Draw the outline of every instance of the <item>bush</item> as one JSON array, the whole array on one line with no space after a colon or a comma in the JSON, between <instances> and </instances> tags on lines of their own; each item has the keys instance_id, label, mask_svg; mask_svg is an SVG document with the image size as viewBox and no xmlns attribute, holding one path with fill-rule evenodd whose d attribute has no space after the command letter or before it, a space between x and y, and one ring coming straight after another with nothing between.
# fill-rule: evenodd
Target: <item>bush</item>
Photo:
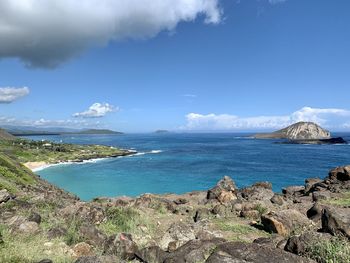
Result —
<instances>
[{"instance_id":1,"label":"bush","mask_svg":"<svg viewBox=\"0 0 350 263\"><path fill-rule=\"evenodd\" d=\"M330 240L320 240L316 243L311 244L307 249L308 253L304 256L310 257L320 263L346 263L350 262L350 244L345 238L341 237L335 237Z\"/></svg>"}]
</instances>

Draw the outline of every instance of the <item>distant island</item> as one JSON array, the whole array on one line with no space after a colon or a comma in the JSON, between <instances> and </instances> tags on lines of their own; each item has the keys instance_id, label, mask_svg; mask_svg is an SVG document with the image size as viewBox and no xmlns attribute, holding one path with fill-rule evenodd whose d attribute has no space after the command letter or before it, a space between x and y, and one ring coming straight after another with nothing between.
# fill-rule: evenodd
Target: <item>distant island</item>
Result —
<instances>
[{"instance_id":1,"label":"distant island","mask_svg":"<svg viewBox=\"0 0 350 263\"><path fill-rule=\"evenodd\" d=\"M343 144L348 143L344 139L340 137L336 138L331 138L331 133L327 130L312 122L298 122L280 130L270 133L259 133L252 136L257 139L284 139L288 140L280 143L295 144Z\"/></svg>"},{"instance_id":2,"label":"distant island","mask_svg":"<svg viewBox=\"0 0 350 263\"><path fill-rule=\"evenodd\" d=\"M69 130L65 131L64 129L60 130L50 130L24 129L7 129L7 132L12 135L17 136L33 136L54 135L67 135L71 134L78 135L110 135L115 134L113 135L122 134L124 133L120 132L107 129L93 129L73 130Z\"/></svg>"},{"instance_id":3,"label":"distant island","mask_svg":"<svg viewBox=\"0 0 350 263\"><path fill-rule=\"evenodd\" d=\"M164 130L160 129L161 130L156 130L155 133L169 133L169 131L168 130Z\"/></svg>"}]
</instances>

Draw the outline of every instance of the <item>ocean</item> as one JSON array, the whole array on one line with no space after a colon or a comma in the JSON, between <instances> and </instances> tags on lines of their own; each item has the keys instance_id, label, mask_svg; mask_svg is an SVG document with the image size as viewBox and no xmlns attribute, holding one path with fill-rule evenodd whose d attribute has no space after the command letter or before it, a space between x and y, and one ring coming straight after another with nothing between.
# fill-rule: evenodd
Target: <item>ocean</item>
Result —
<instances>
[{"instance_id":1,"label":"ocean","mask_svg":"<svg viewBox=\"0 0 350 263\"><path fill-rule=\"evenodd\" d=\"M37 140L46 139L58 142L85 144L101 144L137 150L138 154L132 156L117 158L112 158L79 164L60 165L47 168L36 172L43 178L56 185L86 200L101 196L110 197L127 195L133 197L145 193L181 193L198 190L205 190L214 186L219 179L226 175L232 177L238 187L244 187L259 181L268 181L272 183L274 191L280 192L282 187L303 184L306 178L315 177L325 177L330 169L334 167L350 164L350 145L307 145L275 144L276 140L258 140L247 137L248 134L219 133L211 134L202 133L198 134L190 133L184 134L170 133L158 134L94 135L33 136L28 138ZM344 138L350 142L350 134L333 134Z\"/></svg>"}]
</instances>

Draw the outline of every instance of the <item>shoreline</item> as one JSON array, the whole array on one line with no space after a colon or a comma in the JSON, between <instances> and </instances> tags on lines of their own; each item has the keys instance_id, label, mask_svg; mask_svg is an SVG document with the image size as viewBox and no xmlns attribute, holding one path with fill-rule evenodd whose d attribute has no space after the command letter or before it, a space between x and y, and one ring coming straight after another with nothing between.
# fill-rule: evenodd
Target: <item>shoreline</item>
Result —
<instances>
[{"instance_id":1,"label":"shoreline","mask_svg":"<svg viewBox=\"0 0 350 263\"><path fill-rule=\"evenodd\" d=\"M125 150L128 151L124 154L123 154L116 156L110 156L95 158L88 158L80 160L75 160L61 161L54 163L50 163L43 161L38 161L22 163L26 168L30 169L34 173L51 167L63 165L80 164L93 163L105 160L114 158L118 158L130 156L134 156L134 155L138 154L138 152L133 150Z\"/></svg>"}]
</instances>

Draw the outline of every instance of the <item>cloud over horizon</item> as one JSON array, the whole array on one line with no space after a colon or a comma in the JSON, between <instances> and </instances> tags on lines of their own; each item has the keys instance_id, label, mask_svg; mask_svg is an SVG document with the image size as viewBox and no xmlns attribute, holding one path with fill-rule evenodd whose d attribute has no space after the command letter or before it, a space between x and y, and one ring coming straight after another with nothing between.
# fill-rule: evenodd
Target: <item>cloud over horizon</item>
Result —
<instances>
[{"instance_id":1,"label":"cloud over horizon","mask_svg":"<svg viewBox=\"0 0 350 263\"><path fill-rule=\"evenodd\" d=\"M197 17L202 16L206 24L218 24L221 20L221 10L219 6L219 0L107 0L84 0L80 1L62 0L49 0L45 1L37 0L1 0L0 5L0 58L18 58L30 67L53 68L78 55L86 49L93 46L105 46L111 41L116 41L126 39L143 39L155 37L161 31L173 31L178 23L194 21Z\"/></svg>"},{"instance_id":2,"label":"cloud over horizon","mask_svg":"<svg viewBox=\"0 0 350 263\"><path fill-rule=\"evenodd\" d=\"M282 128L299 121L311 121L323 126L326 128L345 129L350 127L350 110L331 108L327 109L304 107L303 108L289 115L273 116L240 117L235 115L225 114L206 114L190 113L186 115L186 125L181 129L188 130L205 130L209 131L242 130L273 129L277 129Z\"/></svg>"},{"instance_id":3,"label":"cloud over horizon","mask_svg":"<svg viewBox=\"0 0 350 263\"><path fill-rule=\"evenodd\" d=\"M30 91L28 87L17 88L13 87L0 87L0 103L2 104L6 103L5 104L11 103L23 97L28 95Z\"/></svg>"},{"instance_id":4,"label":"cloud over horizon","mask_svg":"<svg viewBox=\"0 0 350 263\"><path fill-rule=\"evenodd\" d=\"M94 103L94 104L90 106L88 110L81 112L80 112L73 114L73 117L92 118L98 118L103 117L108 113L116 111L120 110L119 109L118 107L114 107L114 106L107 103Z\"/></svg>"}]
</instances>

